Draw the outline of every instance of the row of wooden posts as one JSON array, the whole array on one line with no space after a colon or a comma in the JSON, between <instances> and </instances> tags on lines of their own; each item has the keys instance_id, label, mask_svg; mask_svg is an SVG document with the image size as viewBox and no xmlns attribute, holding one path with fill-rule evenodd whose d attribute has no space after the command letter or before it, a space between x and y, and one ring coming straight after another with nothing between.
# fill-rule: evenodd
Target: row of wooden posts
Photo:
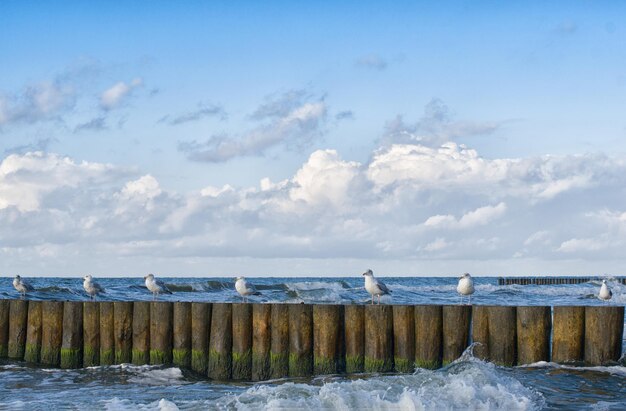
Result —
<instances>
[{"instance_id":1,"label":"row of wooden posts","mask_svg":"<svg viewBox=\"0 0 626 411\"><path fill-rule=\"evenodd\" d=\"M125 363L142 364L170 364L195 371L216 380L265 380L275 378L344 373L377 372L411 372L415 366L435 369L460 357L471 341L481 343L474 346L474 356L508 366L533 363L538 361L579 362L595 365L616 362L621 356L625 307L611 306L578 307L548 306L377 305L248 304L171 302L79 302L0 300L0 356L44 365L71 368Z\"/></svg>"},{"instance_id":2,"label":"row of wooden posts","mask_svg":"<svg viewBox=\"0 0 626 411\"><path fill-rule=\"evenodd\" d=\"M593 281L600 281L604 278L596 277L498 277L498 285L551 285L574 284L581 284ZM615 278L616 281L626 285L626 277Z\"/></svg>"}]
</instances>

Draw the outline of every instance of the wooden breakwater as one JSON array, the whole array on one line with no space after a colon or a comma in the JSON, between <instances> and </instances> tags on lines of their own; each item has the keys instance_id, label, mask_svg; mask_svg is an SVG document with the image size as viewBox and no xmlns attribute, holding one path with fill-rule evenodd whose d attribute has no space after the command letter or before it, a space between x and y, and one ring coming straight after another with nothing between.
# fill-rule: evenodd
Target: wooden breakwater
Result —
<instances>
[{"instance_id":1,"label":"wooden breakwater","mask_svg":"<svg viewBox=\"0 0 626 411\"><path fill-rule=\"evenodd\" d=\"M607 278L597 277L498 277L498 285L552 285L575 284L581 284L593 281L601 281ZM626 285L626 277L613 278L616 281Z\"/></svg>"},{"instance_id":2,"label":"wooden breakwater","mask_svg":"<svg viewBox=\"0 0 626 411\"><path fill-rule=\"evenodd\" d=\"M65 368L125 363L144 364L169 364L189 369L215 380L261 380L329 374L370 372L411 372L415 366L434 369L445 365L460 357L471 342L475 342L474 356L499 364L510 366L541 361L570 362L598 365L615 363L622 355L624 306L519 306L415 305L341 305L160 302L80 302L0 300L0 357Z\"/></svg>"}]
</instances>

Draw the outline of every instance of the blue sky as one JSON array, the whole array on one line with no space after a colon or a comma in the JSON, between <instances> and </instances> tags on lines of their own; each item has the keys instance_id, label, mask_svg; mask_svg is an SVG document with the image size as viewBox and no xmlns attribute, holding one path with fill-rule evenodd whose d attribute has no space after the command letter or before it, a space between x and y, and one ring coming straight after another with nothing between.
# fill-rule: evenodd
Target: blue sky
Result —
<instances>
[{"instance_id":1,"label":"blue sky","mask_svg":"<svg viewBox=\"0 0 626 411\"><path fill-rule=\"evenodd\" d=\"M132 2L1 2L0 7L0 218L5 228L0 235L0 273L79 275L91 270L101 275L126 275L147 271L184 275L346 274L371 266L385 274L451 274L471 270L479 274L594 271L620 274L626 242L625 170L626 158L626 28L620 19L626 6L617 2L396 2L392 5L372 2L269 2Z\"/></svg>"}]
</instances>

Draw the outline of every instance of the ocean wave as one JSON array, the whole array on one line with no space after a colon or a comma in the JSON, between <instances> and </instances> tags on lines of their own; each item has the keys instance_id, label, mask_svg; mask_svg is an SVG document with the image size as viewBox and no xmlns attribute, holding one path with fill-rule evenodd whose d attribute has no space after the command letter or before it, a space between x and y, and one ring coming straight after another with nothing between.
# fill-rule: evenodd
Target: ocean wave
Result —
<instances>
[{"instance_id":1,"label":"ocean wave","mask_svg":"<svg viewBox=\"0 0 626 411\"><path fill-rule=\"evenodd\" d=\"M607 373L613 375L622 376L626 377L626 367L621 365L603 366L580 366L561 364L556 363L552 362L540 361L534 363L518 366L518 368L544 368L559 369L577 371L590 371L594 372Z\"/></svg>"},{"instance_id":2,"label":"ocean wave","mask_svg":"<svg viewBox=\"0 0 626 411\"><path fill-rule=\"evenodd\" d=\"M216 409L248 410L296 409L303 410L343 410L348 409L371 410L530 410L542 408L545 403L542 395L526 387L516 379L506 375L495 366L466 356L464 361L459 361L444 369L435 371L419 369L413 375L378 376L350 381L325 382L321 386L292 382L276 385L261 385L255 386L238 395L228 395L217 401Z\"/></svg>"}]
</instances>

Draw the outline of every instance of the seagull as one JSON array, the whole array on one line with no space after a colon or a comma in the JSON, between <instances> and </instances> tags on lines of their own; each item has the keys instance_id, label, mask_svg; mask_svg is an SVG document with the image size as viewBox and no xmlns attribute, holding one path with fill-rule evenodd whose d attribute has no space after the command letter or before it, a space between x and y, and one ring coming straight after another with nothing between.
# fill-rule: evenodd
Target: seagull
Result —
<instances>
[{"instance_id":1,"label":"seagull","mask_svg":"<svg viewBox=\"0 0 626 411\"><path fill-rule=\"evenodd\" d=\"M612 292L610 288L608 286L606 280L603 280L602 283L598 297L600 299L606 301L610 300L612 297Z\"/></svg>"},{"instance_id":2,"label":"seagull","mask_svg":"<svg viewBox=\"0 0 626 411\"><path fill-rule=\"evenodd\" d=\"M32 291L34 291L34 289L30 284L23 280L22 279L20 275L16 275L13 281L13 285L16 290L23 296L21 297L25 297L26 293Z\"/></svg>"},{"instance_id":3,"label":"seagull","mask_svg":"<svg viewBox=\"0 0 626 411\"><path fill-rule=\"evenodd\" d=\"M95 300L96 296L101 293L105 293L104 288L98 283L94 281L92 275L87 275L83 277L83 287L92 300Z\"/></svg>"},{"instance_id":4,"label":"seagull","mask_svg":"<svg viewBox=\"0 0 626 411\"><path fill-rule=\"evenodd\" d=\"M149 274L144 276L145 284L147 289L153 293L153 300L155 300L157 295L161 293L168 294L172 294L165 284L159 280L156 280L153 274Z\"/></svg>"},{"instance_id":5,"label":"seagull","mask_svg":"<svg viewBox=\"0 0 626 411\"><path fill-rule=\"evenodd\" d=\"M366 291L372 295L372 304L374 304L374 296L376 295L378 298L378 304L380 304L380 295L390 294L392 290L389 290L385 284L375 278L374 278L372 270L368 269L365 273L361 274L365 277L365 287Z\"/></svg>"},{"instance_id":6,"label":"seagull","mask_svg":"<svg viewBox=\"0 0 626 411\"><path fill-rule=\"evenodd\" d=\"M463 296L469 296L469 302L471 305L471 295L475 292L474 287L473 280L469 273L464 273L460 278L457 288L457 292Z\"/></svg>"},{"instance_id":7,"label":"seagull","mask_svg":"<svg viewBox=\"0 0 626 411\"><path fill-rule=\"evenodd\" d=\"M238 293L242 296L244 302L246 302L249 295L261 295L261 293L257 291L253 285L247 283L245 277L240 276L235 278L235 288Z\"/></svg>"}]
</instances>

